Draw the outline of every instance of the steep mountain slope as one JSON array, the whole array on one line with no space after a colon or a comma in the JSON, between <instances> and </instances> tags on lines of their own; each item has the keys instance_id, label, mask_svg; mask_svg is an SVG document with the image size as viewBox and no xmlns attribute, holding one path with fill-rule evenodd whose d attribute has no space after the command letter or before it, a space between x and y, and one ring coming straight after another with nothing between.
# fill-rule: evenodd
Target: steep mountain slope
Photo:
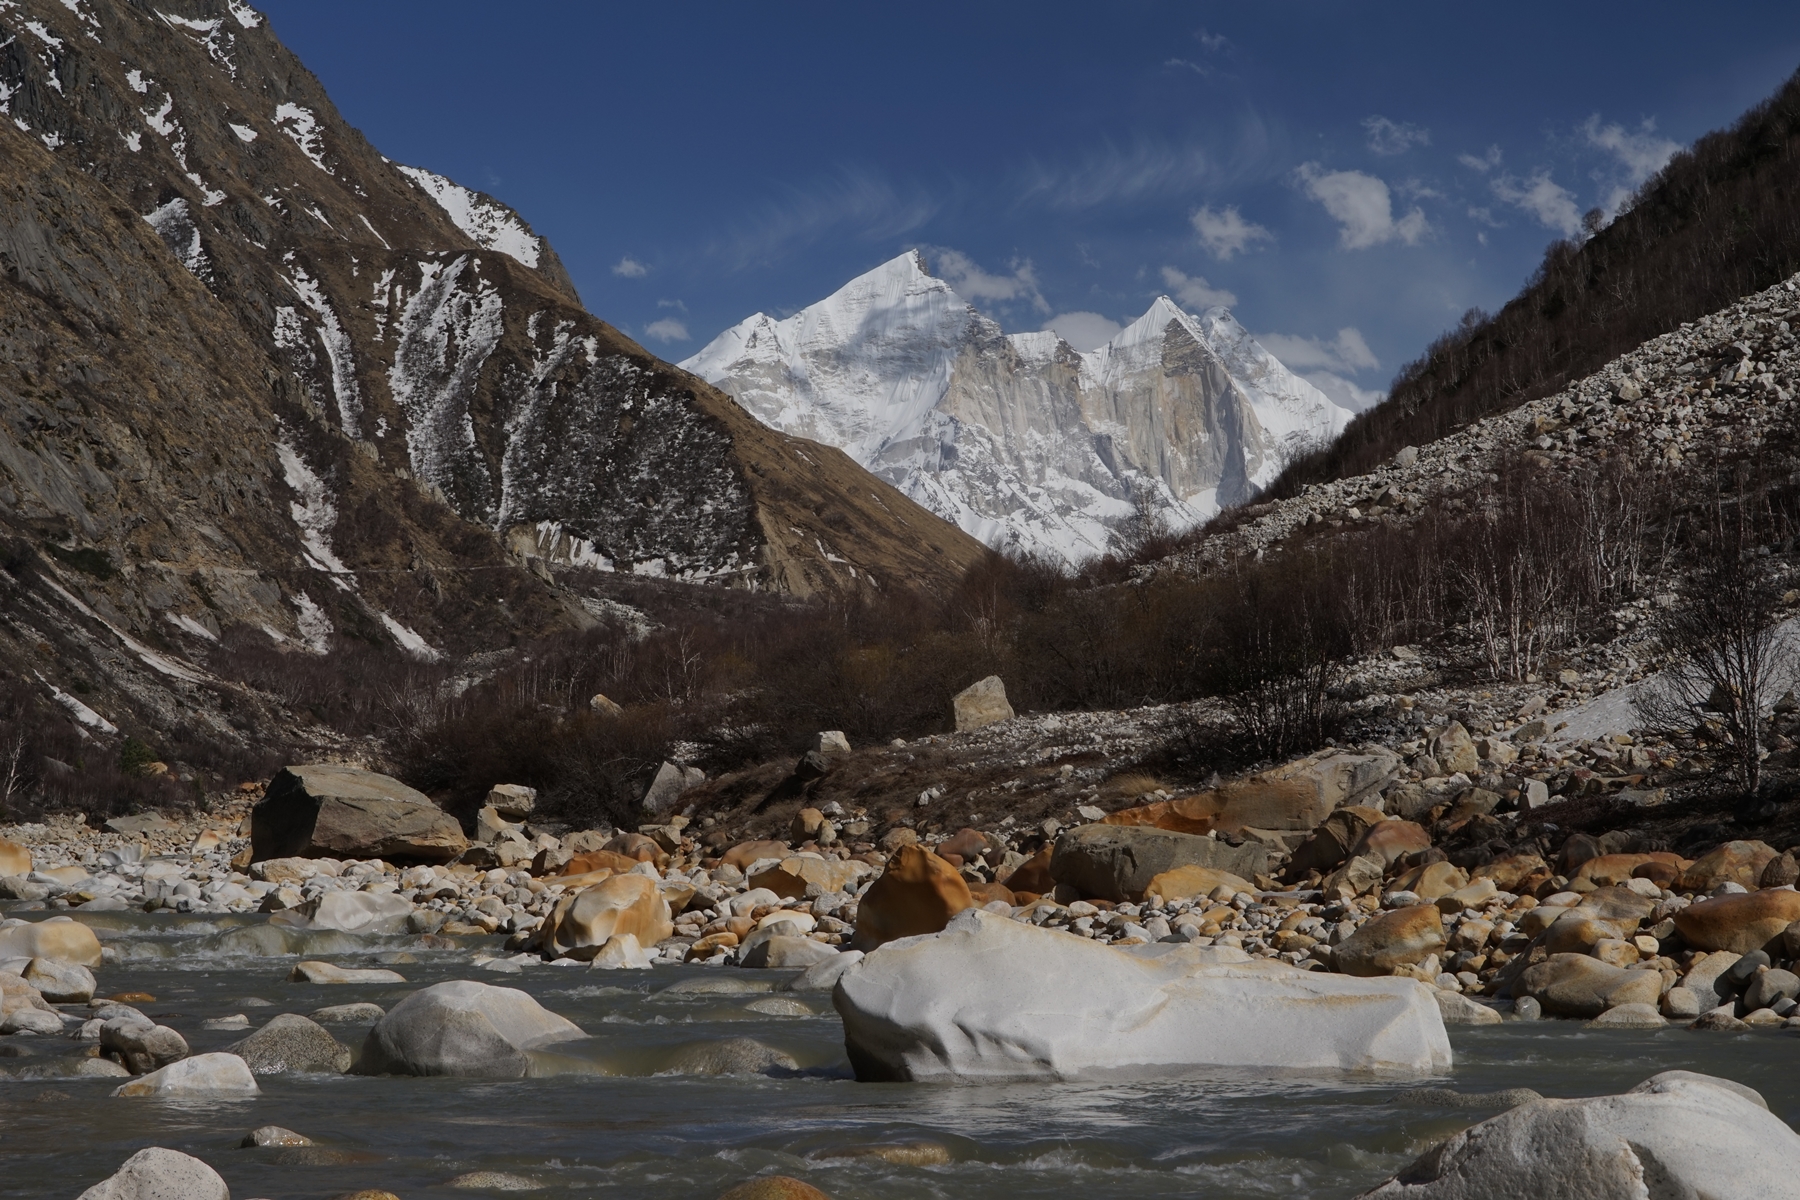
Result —
<instances>
[{"instance_id":1,"label":"steep mountain slope","mask_svg":"<svg viewBox=\"0 0 1800 1200\"><path fill-rule=\"evenodd\" d=\"M681 366L717 384L769 426L841 448L878 476L991 546L1041 552L1075 562L1106 549L1110 528L1142 502L1185 528L1272 480L1288 456L1341 430L1350 415L1276 361L1221 308L1195 318L1164 297L1106 346L1082 355L1053 333L1006 334L930 274L918 252L908 252L852 281L828 298L780 321L759 313L725 332Z\"/></svg>"},{"instance_id":2,"label":"steep mountain slope","mask_svg":"<svg viewBox=\"0 0 1800 1200\"><path fill-rule=\"evenodd\" d=\"M318 83L278 41L261 15L239 0L167 0L156 7L118 0L0 0L0 111L62 166L92 176L157 235L255 349L245 363L267 362L267 436L258 451L285 479L277 497L313 545L306 562L341 596L353 572L366 590L380 572L407 571L419 554L391 495L405 479L513 551L612 569L805 593L864 585L945 586L980 548L822 449L771 436L724 398L585 313L554 251L505 206L426 171L393 165L342 121ZM459 639L467 626L434 618L424 602L397 620L430 646Z\"/></svg>"}]
</instances>

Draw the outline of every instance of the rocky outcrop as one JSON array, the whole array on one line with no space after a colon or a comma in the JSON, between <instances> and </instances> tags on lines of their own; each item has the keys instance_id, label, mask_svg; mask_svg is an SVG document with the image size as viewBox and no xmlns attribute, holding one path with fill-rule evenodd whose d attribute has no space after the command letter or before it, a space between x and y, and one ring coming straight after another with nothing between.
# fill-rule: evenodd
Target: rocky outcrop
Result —
<instances>
[{"instance_id":1,"label":"rocky outcrop","mask_svg":"<svg viewBox=\"0 0 1800 1200\"><path fill-rule=\"evenodd\" d=\"M1648 1196L1687 1196L1721 1200L1757 1200L1789 1190L1800 1169L1800 1136L1770 1112L1760 1095L1738 1083L1679 1070L1655 1075L1622 1095L1567 1100L1535 1098L1437 1145L1414 1164L1358 1200L1512 1200L1526 1196L1578 1196L1586 1200L1636 1200Z\"/></svg>"},{"instance_id":2,"label":"rocky outcrop","mask_svg":"<svg viewBox=\"0 0 1800 1200\"><path fill-rule=\"evenodd\" d=\"M354 767L326 764L286 767L272 779L264 798L252 811L253 860L289 857L377 858L399 862L446 862L464 851L468 844L457 822L420 793L390 777Z\"/></svg>"},{"instance_id":3,"label":"rocky outcrop","mask_svg":"<svg viewBox=\"0 0 1800 1200\"><path fill-rule=\"evenodd\" d=\"M1066 1079L1213 1067L1253 1067L1313 1070L1376 1069L1428 1071L1448 1068L1452 1056L1437 1005L1426 987L1412 980L1364 980L1248 962L1240 952L1174 948L1160 956L1144 957L971 909L938 934L893 944L869 954L841 976L833 995L857 1078L883 1080L1041 1078Z\"/></svg>"}]
</instances>

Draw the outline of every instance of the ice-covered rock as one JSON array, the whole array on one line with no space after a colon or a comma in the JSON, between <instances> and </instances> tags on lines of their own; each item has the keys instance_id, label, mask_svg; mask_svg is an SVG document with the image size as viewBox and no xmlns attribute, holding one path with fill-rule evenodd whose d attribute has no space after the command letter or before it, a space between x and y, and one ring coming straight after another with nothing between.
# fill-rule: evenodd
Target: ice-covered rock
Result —
<instances>
[{"instance_id":1,"label":"ice-covered rock","mask_svg":"<svg viewBox=\"0 0 1800 1200\"><path fill-rule=\"evenodd\" d=\"M1427 1071L1448 1068L1452 1051L1429 987L1409 979L1355 979L1272 964L1222 960L1241 957L1197 947L1158 946L1159 955L1138 955L977 910L960 913L943 932L888 943L843 973L834 992L853 1066L861 1079L1000 1078L1073 1078L1152 1074L1207 1067Z\"/></svg>"}]
</instances>

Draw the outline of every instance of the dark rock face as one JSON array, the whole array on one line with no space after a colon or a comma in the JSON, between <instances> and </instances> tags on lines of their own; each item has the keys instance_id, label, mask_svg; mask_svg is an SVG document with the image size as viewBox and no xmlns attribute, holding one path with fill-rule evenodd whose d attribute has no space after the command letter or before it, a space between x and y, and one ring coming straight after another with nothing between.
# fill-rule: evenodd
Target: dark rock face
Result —
<instances>
[{"instance_id":1,"label":"dark rock face","mask_svg":"<svg viewBox=\"0 0 1800 1200\"><path fill-rule=\"evenodd\" d=\"M390 862L446 862L468 847L458 823L421 793L386 775L334 764L286 767L273 778L262 801L252 810L253 861L284 857L380 858Z\"/></svg>"},{"instance_id":2,"label":"dark rock face","mask_svg":"<svg viewBox=\"0 0 1800 1200\"><path fill-rule=\"evenodd\" d=\"M1268 872L1268 848L1250 842L1237 847L1219 839L1144 827L1088 824L1063 834L1056 839L1049 871L1058 884L1069 884L1086 896L1116 901L1137 900L1154 876L1181 866L1192 865L1226 871L1246 879Z\"/></svg>"}]
</instances>

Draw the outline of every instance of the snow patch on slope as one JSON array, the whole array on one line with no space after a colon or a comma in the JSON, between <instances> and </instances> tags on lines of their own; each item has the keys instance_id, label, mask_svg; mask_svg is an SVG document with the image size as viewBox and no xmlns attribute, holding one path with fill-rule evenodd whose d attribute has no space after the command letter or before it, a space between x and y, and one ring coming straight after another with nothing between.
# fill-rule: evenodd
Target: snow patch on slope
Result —
<instances>
[{"instance_id":1,"label":"snow patch on slope","mask_svg":"<svg viewBox=\"0 0 1800 1200\"><path fill-rule=\"evenodd\" d=\"M316 116L311 110L292 103L283 103L277 107L274 116L274 124L289 136L304 155L322 171L335 177L335 172L325 163L323 155L322 128Z\"/></svg>"},{"instance_id":2,"label":"snow patch on slope","mask_svg":"<svg viewBox=\"0 0 1800 1200\"><path fill-rule=\"evenodd\" d=\"M282 277L317 317L319 338L330 366L333 390L342 431L350 437L360 439L360 424L364 409L355 370L353 342L343 328L322 289L296 261L291 251L283 260L291 274Z\"/></svg>"},{"instance_id":3,"label":"snow patch on slope","mask_svg":"<svg viewBox=\"0 0 1800 1200\"><path fill-rule=\"evenodd\" d=\"M540 241L509 208L422 168L399 166L399 170L430 196L445 212L458 228L484 249L504 253L528 267L537 268L540 260Z\"/></svg>"},{"instance_id":4,"label":"snow patch on slope","mask_svg":"<svg viewBox=\"0 0 1800 1200\"><path fill-rule=\"evenodd\" d=\"M451 500L454 507L474 519L490 522L493 517L489 470L477 447L467 398L473 394L481 370L502 336L503 298L479 274L478 262L465 254L446 264L420 262L421 283L395 323L396 351L388 376L392 398L406 416L409 459L416 477ZM465 274L471 277L471 286L462 286Z\"/></svg>"},{"instance_id":5,"label":"snow patch on slope","mask_svg":"<svg viewBox=\"0 0 1800 1200\"><path fill-rule=\"evenodd\" d=\"M284 480L299 498L290 503L290 515L299 529L309 565L318 570L335 575L349 575L350 571L335 554L330 545L330 535L336 523L336 509L325 483L310 467L293 447L284 442L276 442L276 450L284 472Z\"/></svg>"}]
</instances>

